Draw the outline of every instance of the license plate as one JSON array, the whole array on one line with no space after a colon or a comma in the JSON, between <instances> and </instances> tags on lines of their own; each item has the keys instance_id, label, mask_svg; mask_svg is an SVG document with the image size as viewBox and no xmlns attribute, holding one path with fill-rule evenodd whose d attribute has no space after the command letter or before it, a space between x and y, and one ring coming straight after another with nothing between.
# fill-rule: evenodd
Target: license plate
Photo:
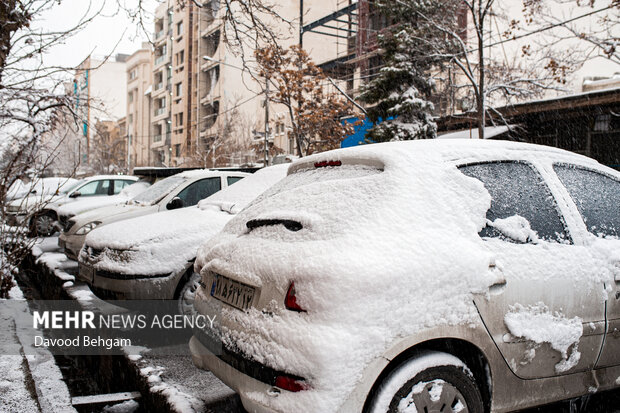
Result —
<instances>
[{"instance_id":1,"label":"license plate","mask_svg":"<svg viewBox=\"0 0 620 413\"><path fill-rule=\"evenodd\" d=\"M92 267L84 265L79 265L79 270L80 278L81 278L88 281L92 283L94 281L95 269Z\"/></svg>"},{"instance_id":2,"label":"license plate","mask_svg":"<svg viewBox=\"0 0 620 413\"><path fill-rule=\"evenodd\" d=\"M243 284L220 275L215 275L211 288L211 296L230 305L242 310L246 310L250 308L254 296L255 290L253 287Z\"/></svg>"}]
</instances>

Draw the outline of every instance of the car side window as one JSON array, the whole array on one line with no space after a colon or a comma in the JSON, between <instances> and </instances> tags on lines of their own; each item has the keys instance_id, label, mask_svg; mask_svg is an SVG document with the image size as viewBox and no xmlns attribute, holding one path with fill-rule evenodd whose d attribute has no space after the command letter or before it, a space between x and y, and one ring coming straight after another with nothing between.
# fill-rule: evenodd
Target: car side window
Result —
<instances>
[{"instance_id":1,"label":"car side window","mask_svg":"<svg viewBox=\"0 0 620 413\"><path fill-rule=\"evenodd\" d=\"M537 171L529 164L522 162L510 161L506 162L494 162L466 165L459 168L465 175L475 178L481 181L492 197L491 205L487 213L487 218L491 223L497 219L504 219L517 215L526 219L529 223L531 229L536 232L539 238L553 242L569 242L570 239L566 231L564 223L555 201L549 189ZM490 237L508 239L497 229L488 225L478 234L482 237Z\"/></svg>"},{"instance_id":2,"label":"car side window","mask_svg":"<svg viewBox=\"0 0 620 413\"><path fill-rule=\"evenodd\" d=\"M97 181L92 181L84 185L76 190L83 196L106 195L108 195L109 181L105 180L95 180Z\"/></svg>"},{"instance_id":3,"label":"car side window","mask_svg":"<svg viewBox=\"0 0 620 413\"><path fill-rule=\"evenodd\" d=\"M114 180L114 195L119 194L123 188L134 183L134 181L124 180Z\"/></svg>"},{"instance_id":4,"label":"car side window","mask_svg":"<svg viewBox=\"0 0 620 413\"><path fill-rule=\"evenodd\" d=\"M191 184L180 192L178 196L183 202L185 207L196 205L201 200L213 194L221 189L221 182L219 177L203 179Z\"/></svg>"},{"instance_id":5,"label":"car side window","mask_svg":"<svg viewBox=\"0 0 620 413\"><path fill-rule=\"evenodd\" d=\"M243 179L243 177L233 176L228 176L227 179L227 185L229 186L237 182L242 179Z\"/></svg>"},{"instance_id":6,"label":"car side window","mask_svg":"<svg viewBox=\"0 0 620 413\"><path fill-rule=\"evenodd\" d=\"M566 164L554 164L553 168L562 183L566 188L577 207L584 221L589 232L596 236L603 237L620 237L620 182L608 175L578 166Z\"/></svg>"}]
</instances>

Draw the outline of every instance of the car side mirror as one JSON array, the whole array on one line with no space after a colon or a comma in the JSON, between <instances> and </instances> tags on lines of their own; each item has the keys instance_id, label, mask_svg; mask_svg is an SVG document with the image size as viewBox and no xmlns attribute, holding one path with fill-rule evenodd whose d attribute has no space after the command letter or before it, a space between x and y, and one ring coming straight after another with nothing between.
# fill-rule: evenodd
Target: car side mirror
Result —
<instances>
[{"instance_id":1,"label":"car side mirror","mask_svg":"<svg viewBox=\"0 0 620 413\"><path fill-rule=\"evenodd\" d=\"M81 196L81 193L78 191L76 191L72 193L68 196L71 198L76 198Z\"/></svg>"},{"instance_id":2,"label":"car side mirror","mask_svg":"<svg viewBox=\"0 0 620 413\"><path fill-rule=\"evenodd\" d=\"M182 208L184 207L184 203L182 199L178 197L174 197L166 206L167 209L170 210Z\"/></svg>"},{"instance_id":3,"label":"car side mirror","mask_svg":"<svg viewBox=\"0 0 620 413\"><path fill-rule=\"evenodd\" d=\"M492 222L488 222L489 225L503 236L518 243L538 243L539 239L537 233L532 229L528 220L518 215L514 215L503 219L497 219Z\"/></svg>"}]
</instances>

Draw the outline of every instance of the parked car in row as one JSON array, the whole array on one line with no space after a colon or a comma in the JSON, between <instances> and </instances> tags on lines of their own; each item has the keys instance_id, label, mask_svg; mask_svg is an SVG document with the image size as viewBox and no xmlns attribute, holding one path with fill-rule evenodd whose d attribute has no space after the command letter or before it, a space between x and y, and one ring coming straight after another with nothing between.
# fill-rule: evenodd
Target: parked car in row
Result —
<instances>
[{"instance_id":1,"label":"parked car in row","mask_svg":"<svg viewBox=\"0 0 620 413\"><path fill-rule=\"evenodd\" d=\"M262 169L232 185L236 181L247 174L233 173L209 172L211 178L202 179L221 179L222 190L201 201L197 206L142 216L108 224L89 231L78 257L79 267L79 279L89 284L93 292L104 299L178 299L181 310L186 311L191 307L197 279L193 274L193 263L198 245L215 234L238 212L248 203L266 189L285 176L288 165L279 165ZM160 187L161 195L146 194L142 201L155 211L180 199L185 199L189 203L197 203L197 198L188 198L170 181ZM199 175L196 171L191 177L192 181ZM156 203L162 196L164 200L163 204ZM109 215L110 219L114 219L115 215Z\"/></svg>"},{"instance_id":2,"label":"parked car in row","mask_svg":"<svg viewBox=\"0 0 620 413\"><path fill-rule=\"evenodd\" d=\"M57 211L60 206L87 197L98 197L109 196L117 194L126 186L136 182L139 178L132 176L106 175L99 175L80 180L72 186L62 186L63 190L56 193L32 194L24 198L14 200L7 205L7 212L9 216L9 222L14 225L27 224L34 235L47 236L56 231L55 223L58 219Z\"/></svg>"},{"instance_id":3,"label":"parked car in row","mask_svg":"<svg viewBox=\"0 0 620 413\"><path fill-rule=\"evenodd\" d=\"M39 197L52 196L61 193L70 189L77 181L76 179L65 177L47 177L43 178L35 178L26 184L20 179L15 180L7 192L5 198L6 202L24 198L30 195L38 195Z\"/></svg>"},{"instance_id":4,"label":"parked car in row","mask_svg":"<svg viewBox=\"0 0 620 413\"><path fill-rule=\"evenodd\" d=\"M66 205L59 210L59 215L65 218L66 223L59 238L59 245L70 259L76 260L87 234L96 227L118 221L171 209L193 206L203 199L249 175L242 172L226 172L207 170L194 170L179 173L160 180L144 191L120 204L95 209L97 205L86 205L93 210L86 212L78 211L71 205Z\"/></svg>"},{"instance_id":5,"label":"parked car in row","mask_svg":"<svg viewBox=\"0 0 620 413\"><path fill-rule=\"evenodd\" d=\"M199 249L194 270L202 276L193 303L198 314L218 314L214 328L196 329L190 345L194 364L213 373L238 393L247 412L334 412L513 411L620 386L620 282L620 174L588 158L553 148L511 142L431 140L378 144L321 153L293 162L286 177L249 205Z\"/></svg>"}]
</instances>

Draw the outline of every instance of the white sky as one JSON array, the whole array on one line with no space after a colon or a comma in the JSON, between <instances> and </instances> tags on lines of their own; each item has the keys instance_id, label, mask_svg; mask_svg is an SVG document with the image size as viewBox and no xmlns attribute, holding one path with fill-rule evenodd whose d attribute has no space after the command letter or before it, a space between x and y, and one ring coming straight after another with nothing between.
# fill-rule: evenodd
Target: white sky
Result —
<instances>
[{"instance_id":1,"label":"white sky","mask_svg":"<svg viewBox=\"0 0 620 413\"><path fill-rule=\"evenodd\" d=\"M55 47L45 58L46 63L52 65L61 65L67 67L75 67L80 63L90 54L102 56L119 53L131 54L140 48L141 42L148 40L138 29L136 24L131 21L124 10L118 10L118 3L125 4L129 8L136 8L137 0L62 0L61 5L56 5L46 13L34 25L48 29L66 29L77 24L86 13L90 16L103 7L102 12L80 32L67 40L65 44ZM153 11L155 2L151 0L147 1L149 12ZM146 26L148 30L152 30L153 24L149 21ZM146 17L151 17L150 13Z\"/></svg>"}]
</instances>

